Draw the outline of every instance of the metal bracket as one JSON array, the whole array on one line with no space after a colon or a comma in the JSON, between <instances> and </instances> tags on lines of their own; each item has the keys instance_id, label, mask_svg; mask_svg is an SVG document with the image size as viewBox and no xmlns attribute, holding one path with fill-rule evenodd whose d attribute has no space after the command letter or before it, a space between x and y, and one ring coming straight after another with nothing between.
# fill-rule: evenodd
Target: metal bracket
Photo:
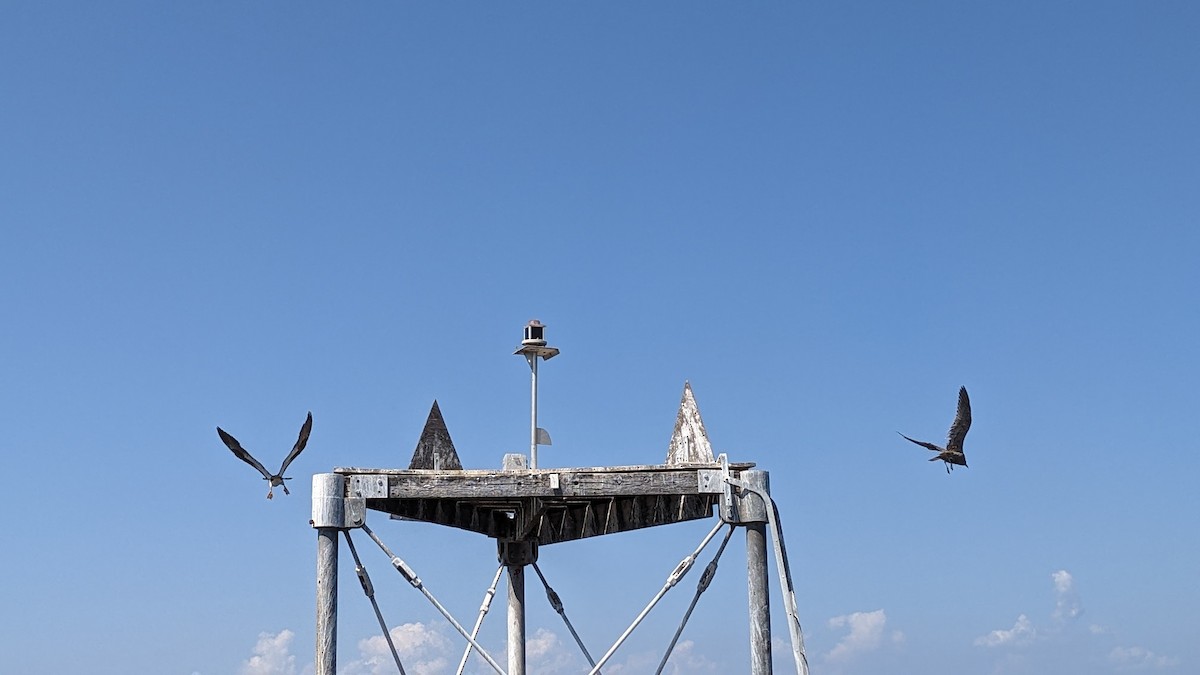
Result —
<instances>
[{"instance_id":1,"label":"metal bracket","mask_svg":"<svg viewBox=\"0 0 1200 675\"><path fill-rule=\"evenodd\" d=\"M728 455L722 452L717 459L721 465L720 476L722 489L719 507L719 516L722 521L727 523L736 524L740 522L734 496L733 487L731 483L732 477L729 470Z\"/></svg>"},{"instance_id":2,"label":"metal bracket","mask_svg":"<svg viewBox=\"0 0 1200 675\"><path fill-rule=\"evenodd\" d=\"M350 497L363 498L388 498L388 482L386 476L380 475L352 475L348 477L349 483L348 493Z\"/></svg>"},{"instance_id":3,"label":"metal bracket","mask_svg":"<svg viewBox=\"0 0 1200 675\"><path fill-rule=\"evenodd\" d=\"M386 476L380 475L352 475L347 477L347 496L344 500L344 527L349 528L361 527L365 524L367 510L366 499L384 498L388 497L388 482Z\"/></svg>"},{"instance_id":4,"label":"metal bracket","mask_svg":"<svg viewBox=\"0 0 1200 675\"><path fill-rule=\"evenodd\" d=\"M345 527L350 528L363 527L366 517L366 502L365 498L350 497L344 500L344 519Z\"/></svg>"},{"instance_id":5,"label":"metal bracket","mask_svg":"<svg viewBox=\"0 0 1200 675\"><path fill-rule=\"evenodd\" d=\"M333 528L340 529L345 527L345 501L344 497L345 481L343 476L333 473L313 474L312 507L312 518L309 523L315 528Z\"/></svg>"},{"instance_id":6,"label":"metal bracket","mask_svg":"<svg viewBox=\"0 0 1200 675\"><path fill-rule=\"evenodd\" d=\"M528 540L522 541L498 540L497 544L499 561L504 565L511 566L517 565L519 566L530 565L537 562L538 556L538 546L536 541Z\"/></svg>"},{"instance_id":7,"label":"metal bracket","mask_svg":"<svg viewBox=\"0 0 1200 675\"><path fill-rule=\"evenodd\" d=\"M700 469L697 473L698 483L697 490L699 494L721 494L724 490L724 475L722 471L718 469Z\"/></svg>"}]
</instances>

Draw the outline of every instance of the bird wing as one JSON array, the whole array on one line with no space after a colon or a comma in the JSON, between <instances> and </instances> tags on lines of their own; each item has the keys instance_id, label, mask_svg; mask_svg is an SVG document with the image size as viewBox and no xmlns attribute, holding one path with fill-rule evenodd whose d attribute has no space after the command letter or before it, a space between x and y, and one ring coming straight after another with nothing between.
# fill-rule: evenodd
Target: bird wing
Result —
<instances>
[{"instance_id":1,"label":"bird wing","mask_svg":"<svg viewBox=\"0 0 1200 675\"><path fill-rule=\"evenodd\" d=\"M279 475L282 476L290 464L304 449L308 441L312 425L312 415L309 411L307 418L300 431L297 442L282 464Z\"/></svg>"},{"instance_id":2,"label":"bird wing","mask_svg":"<svg viewBox=\"0 0 1200 675\"><path fill-rule=\"evenodd\" d=\"M969 398L965 387L960 387L958 395L958 402L957 413L948 433L947 450L958 453L963 453L963 444L972 422L971 410Z\"/></svg>"},{"instance_id":3,"label":"bird wing","mask_svg":"<svg viewBox=\"0 0 1200 675\"><path fill-rule=\"evenodd\" d=\"M934 452L940 453L946 450L934 444L918 440L908 437L901 433L900 434L902 437L911 442L926 448Z\"/></svg>"},{"instance_id":4,"label":"bird wing","mask_svg":"<svg viewBox=\"0 0 1200 675\"><path fill-rule=\"evenodd\" d=\"M259 462L244 449L236 439L219 427L217 427L218 434L227 447L232 451L235 456L255 468L268 480L272 477L260 462Z\"/></svg>"}]
</instances>

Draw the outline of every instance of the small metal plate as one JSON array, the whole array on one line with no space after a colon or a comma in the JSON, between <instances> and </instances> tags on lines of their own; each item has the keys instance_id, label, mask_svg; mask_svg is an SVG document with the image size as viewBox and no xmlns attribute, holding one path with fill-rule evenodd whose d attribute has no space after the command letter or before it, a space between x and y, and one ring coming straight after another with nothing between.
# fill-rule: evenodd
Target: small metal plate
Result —
<instances>
[{"instance_id":1,"label":"small metal plate","mask_svg":"<svg viewBox=\"0 0 1200 675\"><path fill-rule=\"evenodd\" d=\"M360 527L364 524L366 516L366 506L364 498L358 498L352 497L345 500L345 526L351 528Z\"/></svg>"},{"instance_id":2,"label":"small metal plate","mask_svg":"<svg viewBox=\"0 0 1200 675\"><path fill-rule=\"evenodd\" d=\"M354 498L386 498L388 495L388 488L387 477L382 475L353 475L349 477L349 492L348 496Z\"/></svg>"},{"instance_id":3,"label":"small metal plate","mask_svg":"<svg viewBox=\"0 0 1200 675\"><path fill-rule=\"evenodd\" d=\"M700 469L698 472L698 494L719 494L723 492L723 470L717 469Z\"/></svg>"}]
</instances>

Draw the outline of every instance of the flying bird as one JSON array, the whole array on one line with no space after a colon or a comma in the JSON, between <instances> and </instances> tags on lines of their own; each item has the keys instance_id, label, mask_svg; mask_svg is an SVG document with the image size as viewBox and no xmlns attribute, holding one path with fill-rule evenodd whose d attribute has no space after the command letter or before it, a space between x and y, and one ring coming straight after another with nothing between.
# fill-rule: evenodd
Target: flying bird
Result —
<instances>
[{"instance_id":1,"label":"flying bird","mask_svg":"<svg viewBox=\"0 0 1200 675\"><path fill-rule=\"evenodd\" d=\"M247 452L234 437L217 426L217 431L221 439L235 456L258 470L269 483L267 498L272 500L274 487L281 486L285 494L291 495L283 481L291 479L283 475L291 463L304 449L308 441L312 425L312 415L310 411L301 429L296 443L291 451L284 460L278 474L270 474L262 464Z\"/></svg>"},{"instance_id":2,"label":"flying bird","mask_svg":"<svg viewBox=\"0 0 1200 675\"><path fill-rule=\"evenodd\" d=\"M952 469L954 464L967 466L963 449L963 443L972 422L970 403L965 387L959 387L957 412L949 431L946 446L942 447L931 443L916 440L901 434L903 438L939 454L928 461L944 460L948 474Z\"/></svg>"}]
</instances>

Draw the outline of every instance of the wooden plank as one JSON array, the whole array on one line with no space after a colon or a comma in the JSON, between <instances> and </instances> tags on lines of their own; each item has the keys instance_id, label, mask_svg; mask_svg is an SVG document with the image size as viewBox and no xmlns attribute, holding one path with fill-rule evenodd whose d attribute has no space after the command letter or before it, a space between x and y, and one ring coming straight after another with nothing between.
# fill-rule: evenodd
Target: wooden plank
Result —
<instances>
[{"instance_id":1,"label":"wooden plank","mask_svg":"<svg viewBox=\"0 0 1200 675\"><path fill-rule=\"evenodd\" d=\"M569 473L646 472L668 472L681 470L680 466L664 465L623 465L619 466L542 468L522 470L529 475L546 475L554 473L565 474ZM429 470L356 467L335 467L332 472L342 474L385 474L390 475L451 473L457 475L471 475L484 476L505 473L499 470L482 469L468 469L454 472ZM753 462L729 462L730 470L740 471L752 468L757 464ZM699 469L721 469L721 463L710 464L689 464L686 468L690 470Z\"/></svg>"},{"instance_id":2,"label":"wooden plank","mask_svg":"<svg viewBox=\"0 0 1200 675\"><path fill-rule=\"evenodd\" d=\"M339 468L337 473L351 477L346 484L359 484L358 475L373 481L386 477L386 497L367 497L367 508L400 517L469 530L495 538L533 541L548 544L709 517L720 495L712 493L712 475L720 466L681 466L643 465L564 470L450 471ZM753 463L730 465L731 476L743 478Z\"/></svg>"},{"instance_id":3,"label":"wooden plank","mask_svg":"<svg viewBox=\"0 0 1200 675\"><path fill-rule=\"evenodd\" d=\"M498 472L484 476L455 473L388 474L388 497L394 498L505 499L535 497L550 499L564 499L615 496L698 494L699 482L696 469L677 470L668 472L645 472L567 473L559 474L559 488L552 488L548 475L509 472Z\"/></svg>"}]
</instances>

